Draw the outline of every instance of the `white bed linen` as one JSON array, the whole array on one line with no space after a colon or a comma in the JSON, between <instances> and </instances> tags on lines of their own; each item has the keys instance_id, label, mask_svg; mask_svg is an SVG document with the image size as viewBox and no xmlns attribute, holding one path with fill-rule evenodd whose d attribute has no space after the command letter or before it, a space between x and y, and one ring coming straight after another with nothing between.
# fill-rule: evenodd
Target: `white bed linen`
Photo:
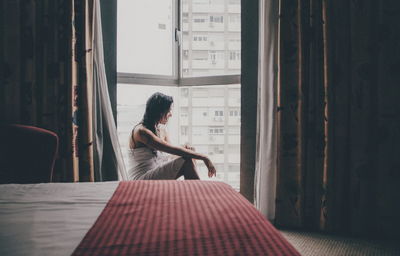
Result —
<instances>
[{"instance_id":1,"label":"white bed linen","mask_svg":"<svg viewBox=\"0 0 400 256\"><path fill-rule=\"evenodd\" d=\"M32 184L24 185L14 184L0 185L0 255L70 255L78 245L86 233L93 224L111 197L119 182L100 182L98 183L60 183Z\"/></svg>"}]
</instances>

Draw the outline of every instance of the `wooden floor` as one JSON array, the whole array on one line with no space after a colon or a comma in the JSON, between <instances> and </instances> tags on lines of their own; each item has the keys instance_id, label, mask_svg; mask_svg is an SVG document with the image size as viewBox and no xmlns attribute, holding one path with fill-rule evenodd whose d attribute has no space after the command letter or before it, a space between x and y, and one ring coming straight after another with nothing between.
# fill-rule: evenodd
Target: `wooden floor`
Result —
<instances>
[{"instance_id":1,"label":"wooden floor","mask_svg":"<svg viewBox=\"0 0 400 256\"><path fill-rule=\"evenodd\" d=\"M309 232L286 230L280 230L281 232L287 239L302 255L307 256L336 255L341 256L349 255L354 256L370 256L374 255L385 256L400 255L400 244L398 244L394 241L383 241L354 238L352 237L346 237Z\"/></svg>"}]
</instances>

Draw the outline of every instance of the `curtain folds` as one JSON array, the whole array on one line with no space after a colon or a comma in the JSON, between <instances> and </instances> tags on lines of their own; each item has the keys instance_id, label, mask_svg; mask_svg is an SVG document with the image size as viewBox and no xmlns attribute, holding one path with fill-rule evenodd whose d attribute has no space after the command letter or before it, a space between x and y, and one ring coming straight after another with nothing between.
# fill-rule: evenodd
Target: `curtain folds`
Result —
<instances>
[{"instance_id":1,"label":"curtain folds","mask_svg":"<svg viewBox=\"0 0 400 256\"><path fill-rule=\"evenodd\" d=\"M326 93L324 85L324 63L323 10L322 1L300 1L281 0L280 46L280 65L279 112L279 135L278 164L279 168L277 193L276 224L282 226L316 228L325 223L325 218L326 206L324 202L326 195L326 179L324 179L324 169L327 134L325 134L326 120L325 112L326 102Z\"/></svg>"},{"instance_id":2,"label":"curtain folds","mask_svg":"<svg viewBox=\"0 0 400 256\"><path fill-rule=\"evenodd\" d=\"M105 180L98 175L97 168L104 172L105 167L97 165L99 158L118 159L117 153L108 155L95 154L98 148L105 148L97 143L95 152L93 147L98 137L98 130L105 134L116 134L115 125L105 113L109 112L110 105L107 93L107 84L103 85L98 82L105 78L99 78L104 72L104 67L101 42L94 37L101 38L99 18L99 0L73 0L69 1L59 0L28 0L24 1L0 1L2 37L0 39L1 72L0 105L1 122L32 125L48 129L57 133L60 139L58 156L55 165L53 181L86 181ZM108 177L117 178L116 160L110 160L113 164L107 167ZM103 123L103 129L97 130L99 121ZM112 138L110 144L114 144L119 140ZM123 163L117 166L123 169ZM98 120L101 115L102 120Z\"/></svg>"},{"instance_id":3,"label":"curtain folds","mask_svg":"<svg viewBox=\"0 0 400 256\"><path fill-rule=\"evenodd\" d=\"M398 53L399 38L396 33L399 29L399 23L394 21L400 10L394 1L345 1L281 0L280 39L280 80L278 92L278 142L278 176L276 210L276 225L281 226L378 236L393 236L400 226L400 207L398 203L398 187L400 183L398 172L400 164L398 155L400 105L397 100L400 96L398 72L393 72L398 65L400 57Z\"/></svg>"},{"instance_id":4,"label":"curtain folds","mask_svg":"<svg viewBox=\"0 0 400 256\"><path fill-rule=\"evenodd\" d=\"M126 171L118 138L118 134L114 120L108 89L107 80L105 69L103 46L102 26L101 17L101 6L99 0L94 0L93 36L94 74L94 105L95 125L94 129L95 135L94 141L95 167L95 181L118 180L127 180L128 178Z\"/></svg>"},{"instance_id":5,"label":"curtain folds","mask_svg":"<svg viewBox=\"0 0 400 256\"><path fill-rule=\"evenodd\" d=\"M93 0L87 0L85 1L71 1L72 6L71 11L71 42L72 40L71 77L70 87L72 98L72 106L70 110L72 118L72 159L73 181L94 181L93 146L93 126L92 128L93 118L92 110L93 102L93 37L92 29L93 15Z\"/></svg>"},{"instance_id":6,"label":"curtain folds","mask_svg":"<svg viewBox=\"0 0 400 256\"><path fill-rule=\"evenodd\" d=\"M258 75L257 125L256 144L256 163L254 189L254 198L255 206L272 222L275 217L275 209L277 160L276 143L277 138L276 131L276 125L277 121L276 114L277 81L278 77L278 54L278 28L279 0L259 0L259 42Z\"/></svg>"}]
</instances>

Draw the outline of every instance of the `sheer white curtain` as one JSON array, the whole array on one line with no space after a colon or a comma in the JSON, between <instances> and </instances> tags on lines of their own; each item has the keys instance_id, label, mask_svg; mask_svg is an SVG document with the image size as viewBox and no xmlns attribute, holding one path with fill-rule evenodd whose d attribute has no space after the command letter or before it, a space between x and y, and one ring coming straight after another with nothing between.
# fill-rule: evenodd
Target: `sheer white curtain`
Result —
<instances>
[{"instance_id":1,"label":"sheer white curtain","mask_svg":"<svg viewBox=\"0 0 400 256\"><path fill-rule=\"evenodd\" d=\"M259 47L258 70L258 93L257 126L256 162L254 199L256 207L272 222L275 217L276 178L277 165L276 108L277 110L276 96L278 73L278 28L279 6L279 0L259 0Z\"/></svg>"},{"instance_id":2,"label":"sheer white curtain","mask_svg":"<svg viewBox=\"0 0 400 256\"><path fill-rule=\"evenodd\" d=\"M94 83L94 87L96 102L95 110L96 112L95 131L94 135L95 145L94 149L95 159L97 159L97 166L100 172L102 168L101 164L103 157L110 157L112 159L113 165L118 173L118 180L127 180L128 178L121 150L118 139L117 129L115 124L108 91L108 87L104 61L102 28L101 17L100 0L94 0L93 12L93 51ZM103 142L105 131L110 138L113 153L110 155L104 156L103 151L104 147Z\"/></svg>"}]
</instances>

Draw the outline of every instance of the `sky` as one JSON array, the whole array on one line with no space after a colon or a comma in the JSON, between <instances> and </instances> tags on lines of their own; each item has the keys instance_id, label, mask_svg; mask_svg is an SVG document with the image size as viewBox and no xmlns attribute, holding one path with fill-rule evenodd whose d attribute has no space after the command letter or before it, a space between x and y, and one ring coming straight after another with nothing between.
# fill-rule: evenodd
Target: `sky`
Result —
<instances>
[{"instance_id":1,"label":"sky","mask_svg":"<svg viewBox=\"0 0 400 256\"><path fill-rule=\"evenodd\" d=\"M117 56L117 62L118 72L155 74L164 75L172 75L172 42L174 29L172 29L172 0L118 0L117 27L117 45L118 49Z\"/></svg>"}]
</instances>

